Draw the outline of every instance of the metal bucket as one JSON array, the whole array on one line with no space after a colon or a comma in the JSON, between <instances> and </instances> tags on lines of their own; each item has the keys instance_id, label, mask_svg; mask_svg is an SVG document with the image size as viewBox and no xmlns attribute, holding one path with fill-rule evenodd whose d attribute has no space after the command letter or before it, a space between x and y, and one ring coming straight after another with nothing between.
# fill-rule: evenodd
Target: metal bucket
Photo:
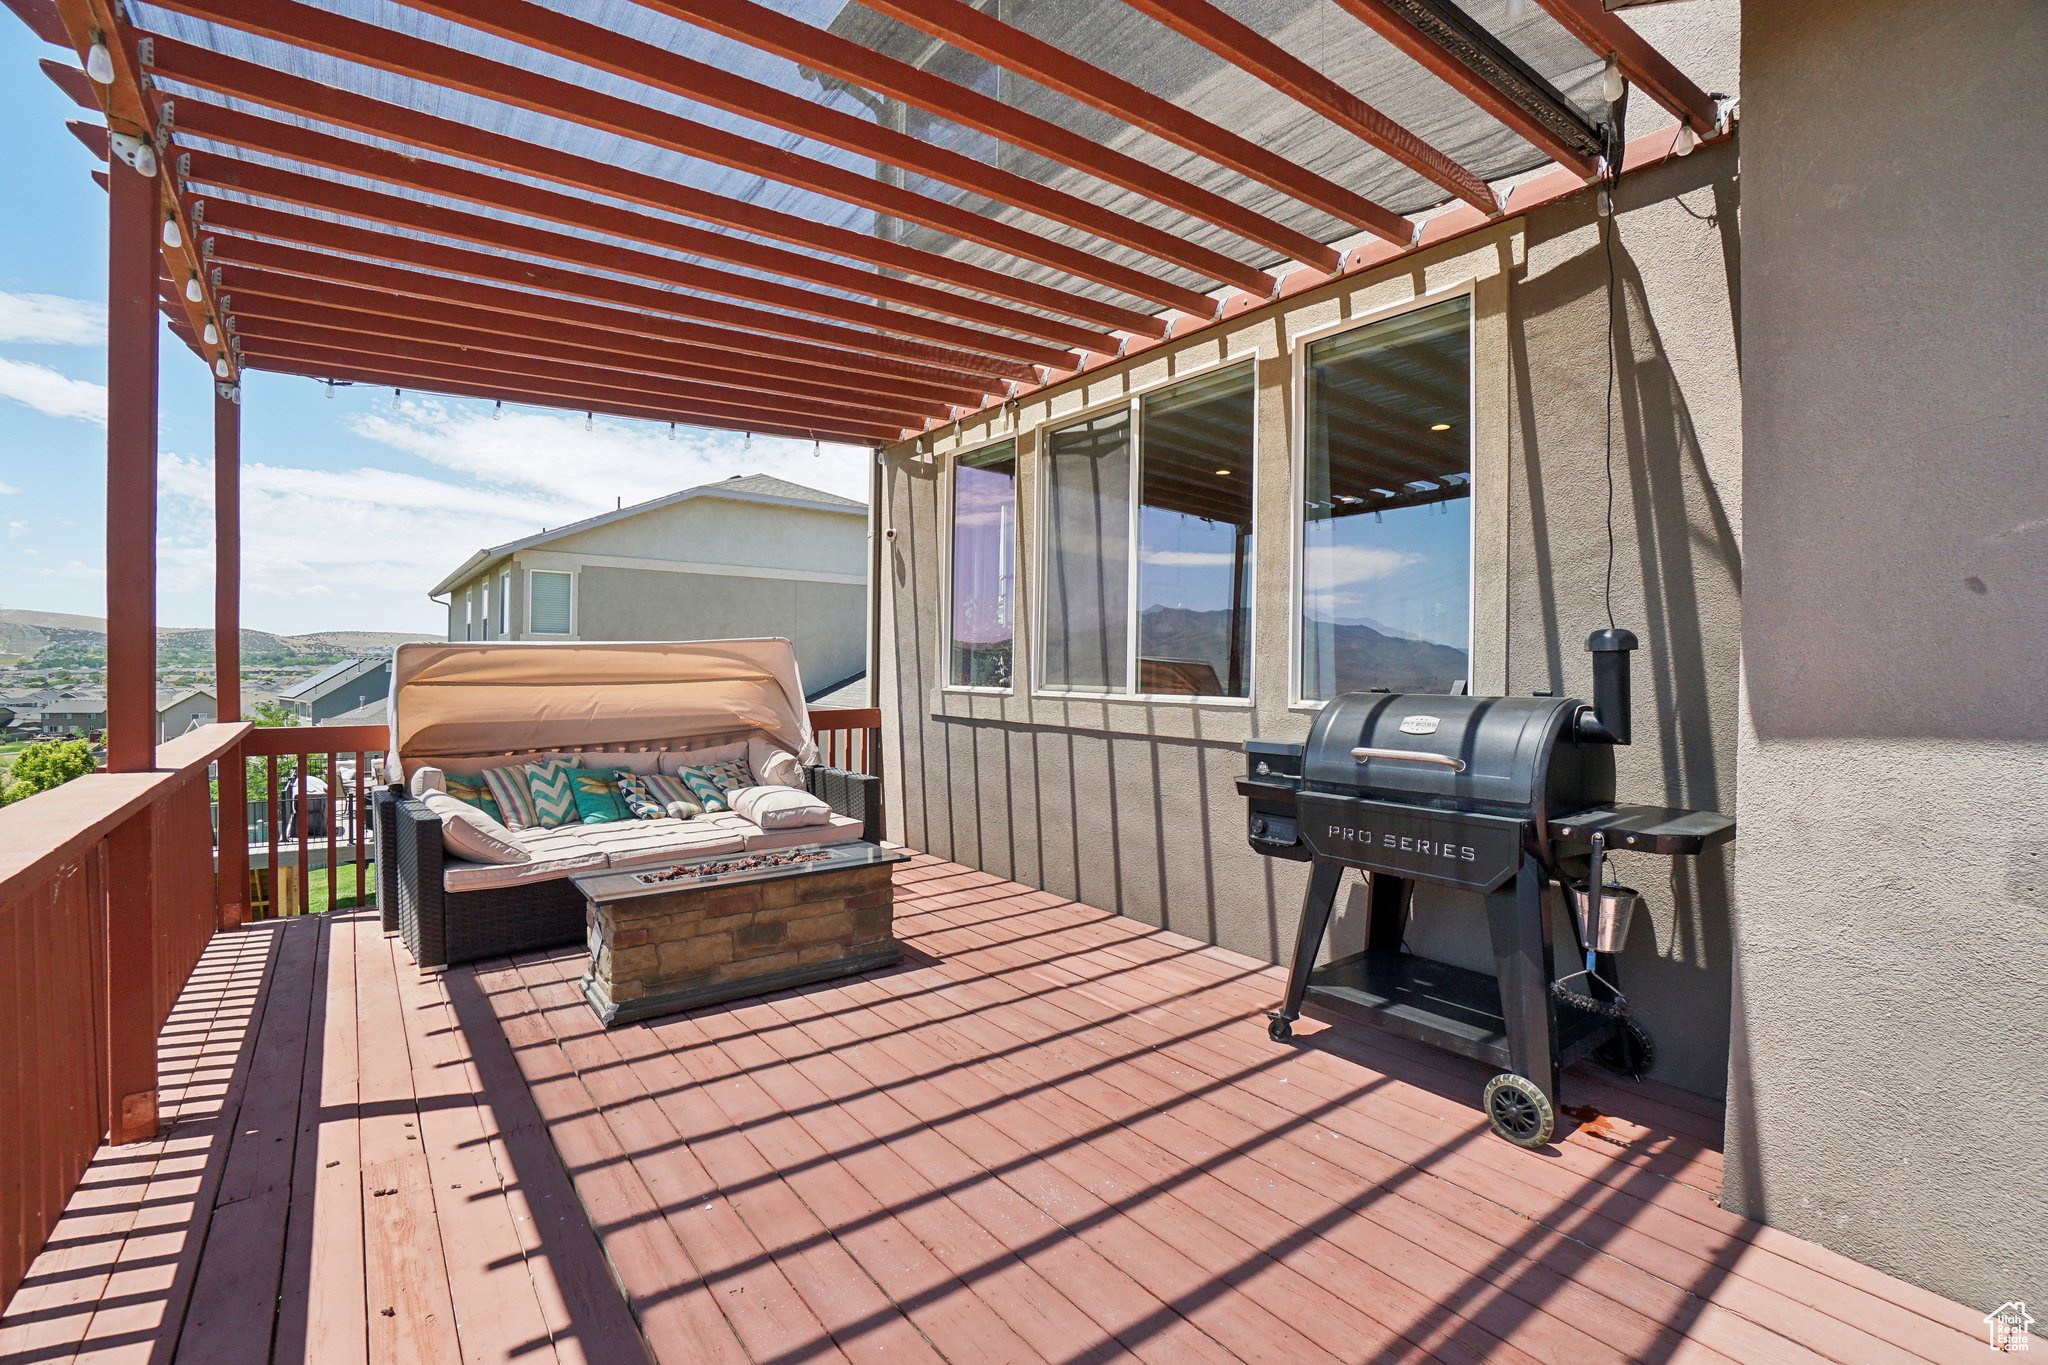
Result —
<instances>
[{"instance_id":1,"label":"metal bucket","mask_svg":"<svg viewBox=\"0 0 2048 1365\"><path fill-rule=\"evenodd\" d=\"M1607 954L1619 953L1624 943L1640 896L1635 890L1622 886L1610 884L1603 887L1596 901L1586 890L1567 886L1567 897L1576 921L1581 941L1588 949Z\"/></svg>"}]
</instances>

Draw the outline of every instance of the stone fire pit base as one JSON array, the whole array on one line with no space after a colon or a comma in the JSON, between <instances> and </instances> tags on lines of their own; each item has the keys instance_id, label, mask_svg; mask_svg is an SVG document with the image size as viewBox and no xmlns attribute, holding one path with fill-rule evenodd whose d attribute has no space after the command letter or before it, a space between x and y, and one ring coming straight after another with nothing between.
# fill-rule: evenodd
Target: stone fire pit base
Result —
<instances>
[{"instance_id":1,"label":"stone fire pit base","mask_svg":"<svg viewBox=\"0 0 2048 1365\"><path fill-rule=\"evenodd\" d=\"M893 865L907 855L870 844L829 845L820 861L734 873L708 879L646 880L664 866L575 877L588 902L586 916L592 961L581 982L584 997L606 1027L878 968L896 962L900 952L893 936ZM700 865L730 864L734 855L693 860Z\"/></svg>"}]
</instances>

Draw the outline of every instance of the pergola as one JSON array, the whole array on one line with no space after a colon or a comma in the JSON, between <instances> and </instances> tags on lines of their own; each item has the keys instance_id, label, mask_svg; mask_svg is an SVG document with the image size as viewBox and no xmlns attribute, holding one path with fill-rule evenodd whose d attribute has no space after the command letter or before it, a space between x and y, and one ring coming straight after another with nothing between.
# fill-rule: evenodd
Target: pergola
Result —
<instances>
[{"instance_id":1,"label":"pergola","mask_svg":"<svg viewBox=\"0 0 2048 1365\"><path fill-rule=\"evenodd\" d=\"M151 766L157 314L216 375L219 689L226 721L237 697L239 379L251 370L879 447L934 428L1676 153L1725 131L1724 111L1597 0L1481 5L1439 0L1289 0L1253 7L1180 0L978 6L959 0L768 5L752 0L601 0L558 8L522 0L6 0L32 31L66 52L43 68L89 114L70 127L105 160L109 207L109 767L132 772ZM1677 119L1631 144L1623 133L1631 88Z\"/></svg>"}]
</instances>

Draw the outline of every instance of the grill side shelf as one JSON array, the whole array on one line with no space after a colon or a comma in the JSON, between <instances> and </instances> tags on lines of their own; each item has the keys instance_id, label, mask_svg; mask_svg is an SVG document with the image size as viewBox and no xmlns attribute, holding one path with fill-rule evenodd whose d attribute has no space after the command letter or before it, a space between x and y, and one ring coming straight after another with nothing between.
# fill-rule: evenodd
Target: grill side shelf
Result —
<instances>
[{"instance_id":1,"label":"grill side shelf","mask_svg":"<svg viewBox=\"0 0 2048 1365\"><path fill-rule=\"evenodd\" d=\"M1341 1015L1362 1019L1397 1035L1446 1049L1504 1071L1511 1065L1497 979L1488 974L1395 950L1368 950L1319 967L1310 977L1309 999ZM1620 1030L1619 1022L1560 1002L1557 1007L1558 1066L1564 1067L1588 1055Z\"/></svg>"},{"instance_id":2,"label":"grill side shelf","mask_svg":"<svg viewBox=\"0 0 2048 1365\"><path fill-rule=\"evenodd\" d=\"M1717 812L1628 804L1618 804L1591 808L1556 817L1547 822L1550 836L1555 842L1586 843L1595 832L1605 833L1607 848L1672 856L1692 856L1723 843L1732 841L1736 832L1734 819Z\"/></svg>"}]
</instances>

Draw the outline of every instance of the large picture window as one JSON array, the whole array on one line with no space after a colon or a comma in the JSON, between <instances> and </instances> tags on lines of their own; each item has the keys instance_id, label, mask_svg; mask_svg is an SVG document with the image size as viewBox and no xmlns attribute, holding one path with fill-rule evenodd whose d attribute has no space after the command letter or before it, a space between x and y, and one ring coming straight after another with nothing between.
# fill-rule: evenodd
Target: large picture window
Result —
<instances>
[{"instance_id":1,"label":"large picture window","mask_svg":"<svg viewBox=\"0 0 2048 1365\"><path fill-rule=\"evenodd\" d=\"M1007 689L1012 685L1016 562L1016 452L1012 441L962 455L954 465L952 499L951 593L949 605L949 655L947 685Z\"/></svg>"},{"instance_id":2,"label":"large picture window","mask_svg":"<svg viewBox=\"0 0 2048 1365\"><path fill-rule=\"evenodd\" d=\"M1470 299L1463 295L1309 342L1305 360L1305 452L1302 493L1300 676L1303 700L1324 700L1341 692L1370 690L1449 692L1469 683L1471 644L1471 562Z\"/></svg>"},{"instance_id":3,"label":"large picture window","mask_svg":"<svg viewBox=\"0 0 2048 1365\"><path fill-rule=\"evenodd\" d=\"M1053 430L1044 438L1042 464L1045 486L1043 687L1049 690L1130 695L1244 697L1249 695L1252 510L1255 380L1250 364L1234 365L1155 392L1119 410Z\"/></svg>"}]
</instances>

